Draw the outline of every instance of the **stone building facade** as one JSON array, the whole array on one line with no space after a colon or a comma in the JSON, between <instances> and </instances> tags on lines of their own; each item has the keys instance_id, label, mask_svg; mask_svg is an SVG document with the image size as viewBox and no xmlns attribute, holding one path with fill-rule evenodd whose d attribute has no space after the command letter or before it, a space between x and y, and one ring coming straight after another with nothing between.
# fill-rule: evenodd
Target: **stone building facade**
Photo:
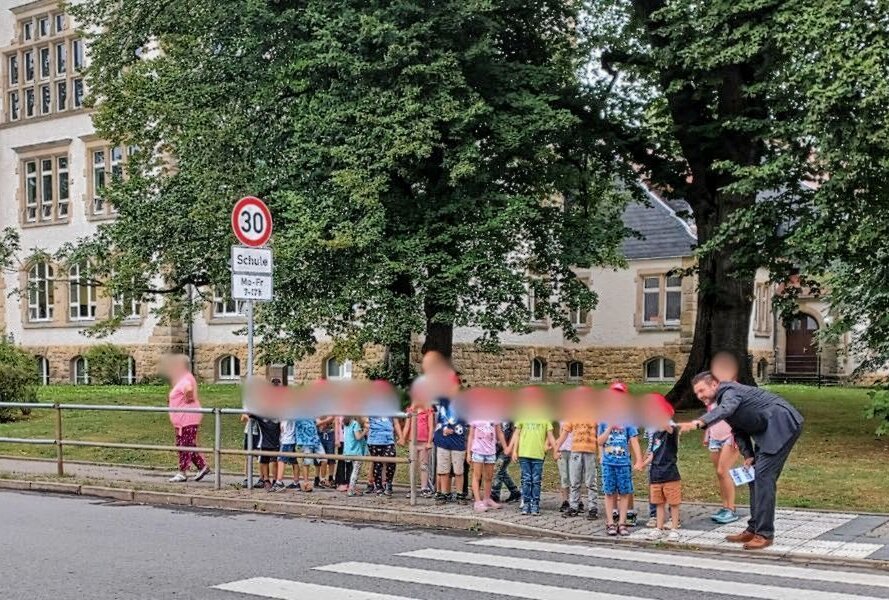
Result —
<instances>
[{"instance_id":1,"label":"stone building facade","mask_svg":"<svg viewBox=\"0 0 889 600\"><path fill-rule=\"evenodd\" d=\"M90 378L83 357L91 345L111 341L131 356L129 379L137 381L157 375L161 358L169 352L191 352L196 373L202 381L237 382L246 374L246 343L240 331L245 324L240 305L227 298L213 298L190 326L160 323L147 306L131 299L109 298L87 285L77 265L56 264L49 256L64 244L90 234L100 222L115 218L114 209L101 198L102 183L117 172L131 150L112 146L95 135L89 111L84 108L85 83L82 75L90 57L71 20L54 0L9 0L0 7L0 181L0 228L16 227L26 253L37 247L48 253L40 258L20 256L14 270L0 276L0 329L35 355L44 383L86 383ZM580 339L572 343L546 321L531 323L531 334L503 334L503 350L495 355L479 351L472 343L481 332L459 328L455 333L454 363L467 381L477 384L522 384L530 382L604 381L609 379L668 381L682 371L690 348L696 308L695 277L680 277L673 271L691 266L696 234L679 209L652 194L649 203L628 206L623 221L643 237L625 240L626 269L578 269L578 274L600 297L595 311L574 315ZM773 290L764 271L757 276L756 300L750 334L750 353L760 375L788 367L785 346L801 347L799 332L822 326L828 309L816 299L805 299L800 309L815 321L803 319L792 333L776 321L769 302ZM384 356L382 348L370 347L362 360L342 363L330 357L330 344L321 342L313 355L292 366L256 366L256 372L299 382L325 377L360 377ZM83 335L91 325L110 314L123 314L123 325L106 341ZM843 374L851 370L848 359L835 352L818 355L823 370Z\"/></svg>"}]
</instances>

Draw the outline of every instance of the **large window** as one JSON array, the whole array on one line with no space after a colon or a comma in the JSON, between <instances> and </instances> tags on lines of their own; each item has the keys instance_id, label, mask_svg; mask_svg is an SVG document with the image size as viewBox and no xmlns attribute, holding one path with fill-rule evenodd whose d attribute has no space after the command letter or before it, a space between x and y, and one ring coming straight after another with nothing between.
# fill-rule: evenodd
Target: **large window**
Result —
<instances>
[{"instance_id":1,"label":"large window","mask_svg":"<svg viewBox=\"0 0 889 600\"><path fill-rule=\"evenodd\" d=\"M45 262L36 262L28 271L28 317L30 322L52 321L54 312L54 271L52 266Z\"/></svg>"},{"instance_id":2,"label":"large window","mask_svg":"<svg viewBox=\"0 0 889 600\"><path fill-rule=\"evenodd\" d=\"M77 264L70 267L68 272L69 292L69 317L71 321L90 320L96 319L96 308L95 287L89 279L86 266Z\"/></svg>"},{"instance_id":3,"label":"large window","mask_svg":"<svg viewBox=\"0 0 889 600\"><path fill-rule=\"evenodd\" d=\"M662 357L659 357L648 360L644 365L646 381L673 381L675 378L675 363L671 360Z\"/></svg>"},{"instance_id":4,"label":"large window","mask_svg":"<svg viewBox=\"0 0 889 600\"><path fill-rule=\"evenodd\" d=\"M325 363L325 377L328 379L333 380L352 379L352 362L348 360L341 362L333 358L328 358Z\"/></svg>"},{"instance_id":5,"label":"large window","mask_svg":"<svg viewBox=\"0 0 889 600\"><path fill-rule=\"evenodd\" d=\"M142 304L140 299L135 295L129 292L115 296L112 301L112 317L118 317L126 321L137 320L141 318L142 314Z\"/></svg>"},{"instance_id":6,"label":"large window","mask_svg":"<svg viewBox=\"0 0 889 600\"><path fill-rule=\"evenodd\" d=\"M767 282L757 282L755 288L753 326L755 334L761 336L768 336L772 330L772 286Z\"/></svg>"},{"instance_id":7,"label":"large window","mask_svg":"<svg viewBox=\"0 0 889 600\"><path fill-rule=\"evenodd\" d=\"M572 324L577 328L581 328L589 326L589 311L582 309L576 308L578 309L571 309L569 312L569 317Z\"/></svg>"},{"instance_id":8,"label":"large window","mask_svg":"<svg viewBox=\"0 0 889 600\"><path fill-rule=\"evenodd\" d=\"M0 121L9 122L56 114L83 106L83 80L80 74L86 65L84 43L69 26L66 16L54 10L46 12L32 13L21 17L17 23L18 35L15 42L4 55L7 76L2 80L4 91L3 98L7 99Z\"/></svg>"},{"instance_id":9,"label":"large window","mask_svg":"<svg viewBox=\"0 0 889 600\"><path fill-rule=\"evenodd\" d=\"M27 158L22 161L23 219L24 223L50 223L67 220L69 214L70 192L69 167L67 154L43 157Z\"/></svg>"},{"instance_id":10,"label":"large window","mask_svg":"<svg viewBox=\"0 0 889 600\"><path fill-rule=\"evenodd\" d=\"M137 382L136 368L136 364L135 360L132 356L128 356L126 365L121 373L120 379L123 384L132 385Z\"/></svg>"},{"instance_id":11,"label":"large window","mask_svg":"<svg viewBox=\"0 0 889 600\"><path fill-rule=\"evenodd\" d=\"M217 369L217 379L221 381L235 381L240 379L241 373L241 368L240 361L236 356L230 355L225 355L219 359Z\"/></svg>"},{"instance_id":12,"label":"large window","mask_svg":"<svg viewBox=\"0 0 889 600\"><path fill-rule=\"evenodd\" d=\"M241 318L246 314L245 305L245 301L239 300L235 300L228 296L227 290L214 290L213 309L212 317L217 318Z\"/></svg>"},{"instance_id":13,"label":"large window","mask_svg":"<svg viewBox=\"0 0 889 600\"><path fill-rule=\"evenodd\" d=\"M644 275L642 279L642 288L641 292L642 300L642 327L679 326L682 308L682 280L680 276L672 275Z\"/></svg>"}]
</instances>

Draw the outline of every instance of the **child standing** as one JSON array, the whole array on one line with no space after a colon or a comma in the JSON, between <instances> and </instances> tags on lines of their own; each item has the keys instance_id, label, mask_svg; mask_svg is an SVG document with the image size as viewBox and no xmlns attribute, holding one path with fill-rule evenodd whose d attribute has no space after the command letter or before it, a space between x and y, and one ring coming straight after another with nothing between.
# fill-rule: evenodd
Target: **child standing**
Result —
<instances>
[{"instance_id":1,"label":"child standing","mask_svg":"<svg viewBox=\"0 0 889 600\"><path fill-rule=\"evenodd\" d=\"M356 417L344 417L343 440L343 454L347 461L351 456L363 456L367 455L367 443L366 439L368 427L367 420ZM362 492L356 488L360 475L362 460L350 460L351 468L348 486L347 495L351 497L362 495Z\"/></svg>"},{"instance_id":2,"label":"child standing","mask_svg":"<svg viewBox=\"0 0 889 600\"><path fill-rule=\"evenodd\" d=\"M656 540L662 538L665 532L666 506L670 507L672 527L667 537L667 541L679 541L681 490L681 479L677 464L679 431L671 420L675 410L661 394L652 394L649 400L657 429L652 432L651 445L648 449L646 459L636 465L637 470L643 470L646 466L650 466L650 502L656 505L656 527L651 534L651 539Z\"/></svg>"},{"instance_id":3,"label":"child standing","mask_svg":"<svg viewBox=\"0 0 889 600\"><path fill-rule=\"evenodd\" d=\"M553 434L553 422L544 418L529 417L516 422L512 443L512 457L519 462L521 471L521 491L524 502L521 514L536 516L540 514L540 503L542 476L545 456L547 447L552 448L556 461L558 457L558 451Z\"/></svg>"},{"instance_id":4,"label":"child standing","mask_svg":"<svg viewBox=\"0 0 889 600\"><path fill-rule=\"evenodd\" d=\"M499 425L489 421L473 421L470 425L470 429L467 446L470 450L472 466L472 489L475 501L474 508L477 512L483 512L491 508L498 509L502 507L491 498L491 488L497 455L496 448L498 443L505 444L503 433Z\"/></svg>"},{"instance_id":5,"label":"child standing","mask_svg":"<svg viewBox=\"0 0 889 600\"><path fill-rule=\"evenodd\" d=\"M557 461L557 465L560 482L560 493L562 501L559 511L565 513L570 507L569 497L570 489L570 479L569 466L571 458L573 435L569 432L564 432L565 422L559 422L559 429L560 435L557 447L559 452L559 457Z\"/></svg>"},{"instance_id":6,"label":"child standing","mask_svg":"<svg viewBox=\"0 0 889 600\"><path fill-rule=\"evenodd\" d=\"M583 511L583 504L580 500L580 494L582 483L587 487L587 493L588 519L593 520L598 518L598 489L596 464L597 460L596 451L598 446L597 427L596 422L568 422L561 427L561 434L555 445L560 447L564 442L565 438L572 437L572 444L568 466L569 476L569 508L562 513L566 517L574 517L580 515Z\"/></svg>"},{"instance_id":7,"label":"child standing","mask_svg":"<svg viewBox=\"0 0 889 600\"><path fill-rule=\"evenodd\" d=\"M433 447L431 434L433 430L434 410L422 399L418 399L406 409L407 415L416 415L416 429L415 436L417 459L420 471L419 478L421 485L420 496L427 498L433 496L435 491L435 483L431 467L431 451ZM403 434L401 444L409 443L411 420L410 416L405 421L402 428Z\"/></svg>"},{"instance_id":8,"label":"child standing","mask_svg":"<svg viewBox=\"0 0 889 600\"><path fill-rule=\"evenodd\" d=\"M603 489L605 496L607 527L606 531L609 536L626 536L630 534L626 520L630 497L633 493L632 470L630 456L631 452L635 463L641 462L641 451L638 439L638 429L634 426L621 423L613 423L601 422L597 429L601 454ZM614 522L614 511L617 507L618 523Z\"/></svg>"},{"instance_id":9,"label":"child standing","mask_svg":"<svg viewBox=\"0 0 889 600\"><path fill-rule=\"evenodd\" d=\"M396 436L401 437L400 427L390 417L370 417L368 424L367 442L370 455L377 457L396 457L395 441ZM373 470L374 492L378 495L392 496L392 483L394 479L396 468L395 462L387 462L385 466L385 481L383 477L384 466L382 462L373 462Z\"/></svg>"},{"instance_id":10,"label":"child standing","mask_svg":"<svg viewBox=\"0 0 889 600\"><path fill-rule=\"evenodd\" d=\"M324 454L324 449L321 444L317 429L316 424L314 419L309 418L307 419L297 419L295 425L295 440L300 452L308 454ZM315 476L318 477L318 462L317 458L307 457L302 460L303 464L300 470L302 482L302 490L308 492L313 491L313 487L309 472L311 466L315 466Z\"/></svg>"},{"instance_id":11,"label":"child standing","mask_svg":"<svg viewBox=\"0 0 889 600\"><path fill-rule=\"evenodd\" d=\"M501 500L501 494L502 488L505 484L509 494L505 502L510 503L515 502L521 499L521 494L518 488L508 472L508 468L512 460L508 447L511 442L514 430L514 424L510 421L502 421L500 425L505 444L497 443L497 461L495 464L493 481L491 499L499 503Z\"/></svg>"},{"instance_id":12,"label":"child standing","mask_svg":"<svg viewBox=\"0 0 889 600\"><path fill-rule=\"evenodd\" d=\"M279 456L277 462L276 479L271 488L268 489L269 492L278 492L288 489L298 489L299 471L296 458L287 456ZM280 424L280 452L296 452L296 420L292 419L283 419ZM293 482L285 487L283 480L287 463L292 465L292 470Z\"/></svg>"},{"instance_id":13,"label":"child standing","mask_svg":"<svg viewBox=\"0 0 889 600\"><path fill-rule=\"evenodd\" d=\"M451 470L453 469L455 490L462 490L464 482L465 471L467 424L453 409L450 398L439 397L436 414L433 440L436 451L436 471L438 478L438 492L436 496L437 503L441 504L452 501L462 504L466 502L466 495L462 492L455 491L451 496Z\"/></svg>"}]
</instances>

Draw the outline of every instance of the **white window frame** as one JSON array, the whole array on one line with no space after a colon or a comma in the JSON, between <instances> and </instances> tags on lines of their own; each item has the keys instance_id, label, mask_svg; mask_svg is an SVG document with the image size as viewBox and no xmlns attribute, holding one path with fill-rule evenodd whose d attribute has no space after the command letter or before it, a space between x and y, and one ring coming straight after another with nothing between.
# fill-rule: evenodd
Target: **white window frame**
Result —
<instances>
[{"instance_id":1,"label":"white window frame","mask_svg":"<svg viewBox=\"0 0 889 600\"><path fill-rule=\"evenodd\" d=\"M34 264L29 268L28 277L28 320L33 323L53 321L54 312L54 269L49 263L42 261ZM41 305L45 315L41 318Z\"/></svg>"},{"instance_id":2,"label":"white window frame","mask_svg":"<svg viewBox=\"0 0 889 600\"><path fill-rule=\"evenodd\" d=\"M88 385L90 381L88 367L88 362L86 358L82 356L78 356L71 360L71 380L74 385Z\"/></svg>"},{"instance_id":3,"label":"white window frame","mask_svg":"<svg viewBox=\"0 0 889 600\"><path fill-rule=\"evenodd\" d=\"M69 294L69 312L68 316L70 321L90 321L95 320L97 309L95 287L91 285L83 271L86 270L86 266L79 264L75 264L70 267L68 272ZM86 303L82 302L81 294L85 294ZM82 314L85 307L86 314Z\"/></svg>"},{"instance_id":4,"label":"white window frame","mask_svg":"<svg viewBox=\"0 0 889 600\"><path fill-rule=\"evenodd\" d=\"M70 195L71 191L69 176L69 164L68 155L56 157L56 183L57 187L56 208L56 216L60 219L67 219L69 212ZM64 188L64 198L62 195Z\"/></svg>"},{"instance_id":5,"label":"white window frame","mask_svg":"<svg viewBox=\"0 0 889 600\"><path fill-rule=\"evenodd\" d=\"M582 361L573 360L568 363L567 370L567 378L572 381L579 381L583 379L584 375L584 366ZM572 373L572 369L576 366L579 367L579 372L575 374Z\"/></svg>"},{"instance_id":6,"label":"white window frame","mask_svg":"<svg viewBox=\"0 0 889 600\"><path fill-rule=\"evenodd\" d=\"M663 279L664 287L664 301L663 316L665 325L671 326L680 324L682 309L682 276L666 274ZM668 307L671 294L675 297L678 297L678 316L674 319L668 318ZM671 285L670 280L673 279L678 280L678 282Z\"/></svg>"},{"instance_id":7,"label":"white window frame","mask_svg":"<svg viewBox=\"0 0 889 600\"><path fill-rule=\"evenodd\" d=\"M137 379L136 364L135 359L131 356L127 356L127 363L125 368L125 372L121 374L121 378L122 382L126 385L133 385L137 383Z\"/></svg>"},{"instance_id":8,"label":"white window frame","mask_svg":"<svg viewBox=\"0 0 889 600\"><path fill-rule=\"evenodd\" d=\"M546 363L543 359L536 357L531 359L530 372L530 381L544 381L546 376Z\"/></svg>"},{"instance_id":9,"label":"white window frame","mask_svg":"<svg viewBox=\"0 0 889 600\"><path fill-rule=\"evenodd\" d=\"M212 318L244 318L246 314L246 301L242 300L235 300L226 295L222 295L214 288Z\"/></svg>"},{"instance_id":10,"label":"white window frame","mask_svg":"<svg viewBox=\"0 0 889 600\"><path fill-rule=\"evenodd\" d=\"M221 357L217 362L217 371L216 375L218 381L240 381L241 377L241 370L240 359L234 355L229 354ZM223 373L225 369L228 373Z\"/></svg>"},{"instance_id":11,"label":"white window frame","mask_svg":"<svg viewBox=\"0 0 889 600\"><path fill-rule=\"evenodd\" d=\"M646 382L672 382L676 380L676 366L675 361L664 357L653 357L645 362L643 366L644 378ZM653 364L657 364L657 376L649 376L649 365ZM667 362L673 365L673 376L669 376L665 375L666 367Z\"/></svg>"},{"instance_id":12,"label":"white window frame","mask_svg":"<svg viewBox=\"0 0 889 600\"><path fill-rule=\"evenodd\" d=\"M348 380L352 379L352 371L353 365L351 360L346 360L341 362L334 358L330 357L324 361L324 371L325 379L332 380ZM337 365L337 369L332 373L331 365Z\"/></svg>"},{"instance_id":13,"label":"white window frame","mask_svg":"<svg viewBox=\"0 0 889 600\"><path fill-rule=\"evenodd\" d=\"M36 358L37 368L40 385L49 385L50 379L50 368L48 359L42 355L37 355Z\"/></svg>"},{"instance_id":14,"label":"white window frame","mask_svg":"<svg viewBox=\"0 0 889 600\"><path fill-rule=\"evenodd\" d=\"M106 165L108 160L106 148L102 147L91 151L90 156L91 164L92 190L91 211L93 215L105 215L105 202L103 196L103 191L107 184L107 172ZM97 159L101 155L101 160Z\"/></svg>"}]
</instances>

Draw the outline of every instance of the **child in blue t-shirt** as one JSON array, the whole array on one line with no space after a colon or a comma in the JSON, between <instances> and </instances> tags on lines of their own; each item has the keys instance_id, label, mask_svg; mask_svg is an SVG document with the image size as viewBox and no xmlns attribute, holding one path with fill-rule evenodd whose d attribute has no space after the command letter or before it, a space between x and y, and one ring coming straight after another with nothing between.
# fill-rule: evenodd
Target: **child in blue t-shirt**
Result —
<instances>
[{"instance_id":1,"label":"child in blue t-shirt","mask_svg":"<svg viewBox=\"0 0 889 600\"><path fill-rule=\"evenodd\" d=\"M396 456L395 440L403 435L400 426L394 419L387 417L370 417L368 425L367 442L370 456L391 458ZM392 483L394 479L396 468L395 462L385 462L385 481L383 477L384 466L382 462L373 462L373 471L374 490L377 495L392 496Z\"/></svg>"},{"instance_id":2,"label":"child in blue t-shirt","mask_svg":"<svg viewBox=\"0 0 889 600\"><path fill-rule=\"evenodd\" d=\"M295 442L300 452L308 454L324 454L324 449L320 441L315 420L313 419L297 419L295 425ZM312 480L309 476L309 467L315 465L315 476L318 477L318 458L307 458L302 459L301 475L303 491L311 492L313 489Z\"/></svg>"},{"instance_id":3,"label":"child in blue t-shirt","mask_svg":"<svg viewBox=\"0 0 889 600\"><path fill-rule=\"evenodd\" d=\"M357 496L363 493L355 488L360 475L362 461L358 460L349 460L349 456L365 456L368 452L367 439L368 427L367 420L352 416L344 418L343 437L343 454L346 460L349 461L351 471L349 475L349 480L347 496Z\"/></svg>"},{"instance_id":4,"label":"child in blue t-shirt","mask_svg":"<svg viewBox=\"0 0 889 600\"><path fill-rule=\"evenodd\" d=\"M601 451L603 492L605 496L607 534L611 536L628 536L629 532L626 520L630 497L633 493L632 465L641 461L641 450L638 439L638 429L632 425L600 422L597 429L598 441ZM616 506L618 510L618 523L615 525L613 512Z\"/></svg>"}]
</instances>

